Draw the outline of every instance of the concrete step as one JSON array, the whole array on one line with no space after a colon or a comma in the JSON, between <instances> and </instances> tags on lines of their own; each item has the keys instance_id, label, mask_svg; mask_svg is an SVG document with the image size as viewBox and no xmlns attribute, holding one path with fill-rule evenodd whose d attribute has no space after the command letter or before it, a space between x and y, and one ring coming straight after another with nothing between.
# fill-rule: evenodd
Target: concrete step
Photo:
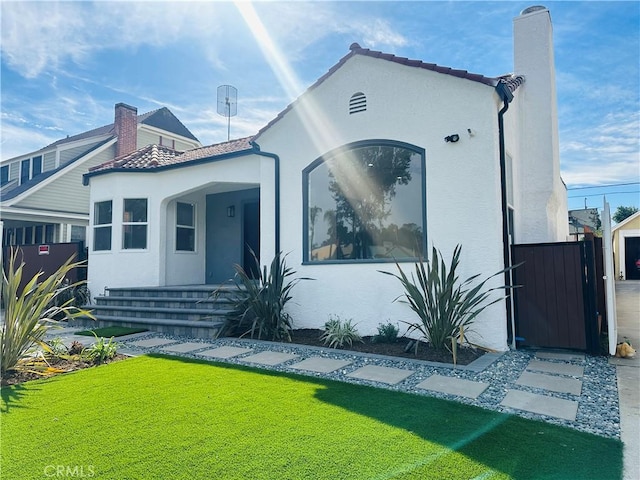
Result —
<instances>
[{"instance_id":1,"label":"concrete step","mask_svg":"<svg viewBox=\"0 0 640 480\"><path fill-rule=\"evenodd\" d=\"M101 306L115 306L144 307L150 307L180 309L216 309L215 306L231 308L232 302L229 298L220 298L216 299L210 298L197 299L193 298L168 298L154 297L132 296L106 296L104 297L95 297L96 305Z\"/></svg>"},{"instance_id":2,"label":"concrete step","mask_svg":"<svg viewBox=\"0 0 640 480\"><path fill-rule=\"evenodd\" d=\"M115 316L125 318L145 318L166 319L188 321L195 321L222 320L230 313L230 309L225 309L221 308L215 309L183 308L141 307L126 306L104 305L93 305L84 307L91 310L94 316L101 318Z\"/></svg>"},{"instance_id":3,"label":"concrete step","mask_svg":"<svg viewBox=\"0 0 640 480\"><path fill-rule=\"evenodd\" d=\"M69 323L77 327L100 328L110 326L120 326L134 328L144 328L156 332L168 335L185 336L196 338L217 338L219 332L224 324L224 322L219 320L207 321L193 321L176 319L156 318L146 318L115 316L100 315L94 320L80 317Z\"/></svg>"}]
</instances>

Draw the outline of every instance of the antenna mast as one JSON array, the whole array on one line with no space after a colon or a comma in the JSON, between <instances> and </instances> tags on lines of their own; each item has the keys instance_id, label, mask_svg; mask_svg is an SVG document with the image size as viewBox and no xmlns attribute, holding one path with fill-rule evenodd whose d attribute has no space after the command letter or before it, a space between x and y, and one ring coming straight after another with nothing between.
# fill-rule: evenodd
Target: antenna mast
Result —
<instances>
[{"instance_id":1,"label":"antenna mast","mask_svg":"<svg viewBox=\"0 0 640 480\"><path fill-rule=\"evenodd\" d=\"M230 121L231 117L237 115L237 89L230 85L222 85L217 88L217 112L218 114L227 118L228 136L227 142L230 140Z\"/></svg>"}]
</instances>

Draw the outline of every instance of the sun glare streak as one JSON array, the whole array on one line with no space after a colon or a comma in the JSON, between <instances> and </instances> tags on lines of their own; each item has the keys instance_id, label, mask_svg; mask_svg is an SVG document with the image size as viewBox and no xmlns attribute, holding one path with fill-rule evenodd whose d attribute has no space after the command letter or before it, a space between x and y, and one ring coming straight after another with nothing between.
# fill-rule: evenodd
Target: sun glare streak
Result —
<instances>
[{"instance_id":1,"label":"sun glare streak","mask_svg":"<svg viewBox=\"0 0 640 480\"><path fill-rule=\"evenodd\" d=\"M256 41L264 56L289 98L294 99L304 91L302 84L280 49L273 40L251 2L235 1L235 5ZM329 150L345 143L343 136L332 125L324 111L308 94L296 100L296 108L292 111L297 114L310 140L319 153L323 156ZM352 183L351 187L358 190L352 198L366 198L371 192L376 190L376 186L353 166L358 162L350 161L340 166L341 172L335 177L359 178L360 182ZM328 168L333 168L330 163Z\"/></svg>"}]
</instances>

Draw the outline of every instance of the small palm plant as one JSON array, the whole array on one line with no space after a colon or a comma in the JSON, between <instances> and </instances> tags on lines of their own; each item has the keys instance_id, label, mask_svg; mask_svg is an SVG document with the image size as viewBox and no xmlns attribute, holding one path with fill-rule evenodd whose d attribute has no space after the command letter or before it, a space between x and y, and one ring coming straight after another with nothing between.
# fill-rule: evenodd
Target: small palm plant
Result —
<instances>
[{"instance_id":1,"label":"small palm plant","mask_svg":"<svg viewBox=\"0 0 640 480\"><path fill-rule=\"evenodd\" d=\"M261 269L260 262L254 252L251 251L257 274L257 279L253 277L239 265L235 265L236 274L233 280L239 292L232 300L233 306L233 311L228 318L227 323L220 333L236 332L245 328L249 328L241 336L250 334L251 338L266 339L276 341L291 341L292 319L289 313L285 309L286 304L291 300L291 290L301 280L311 280L307 278L292 278L296 272L286 265L285 256L279 252L275 255L269 267L265 266ZM213 294L214 298L222 293L220 289Z\"/></svg>"},{"instance_id":2,"label":"small palm plant","mask_svg":"<svg viewBox=\"0 0 640 480\"><path fill-rule=\"evenodd\" d=\"M457 245L453 253L450 265L446 264L440 253L434 246L431 261L425 262L421 260L415 265L415 273L408 277L397 263L399 273L381 272L393 276L399 280L404 288L405 293L397 298L409 304L410 308L418 315L420 322L405 322L408 326L408 333L417 332L435 349L440 350L449 349L455 358L455 347L479 314L491 305L501 300L502 296L489 301L492 291L511 287L503 286L484 289L485 285L490 279L515 267L504 269L471 286L480 275L474 275L463 281L459 280L457 269L460 263L461 245Z\"/></svg>"},{"instance_id":3,"label":"small palm plant","mask_svg":"<svg viewBox=\"0 0 640 480\"><path fill-rule=\"evenodd\" d=\"M72 284L65 283L65 278L72 269L83 266L83 262L73 263L73 257L69 258L59 269L46 279L41 271L28 281L21 291L20 286L22 281L24 262L17 265L18 250L11 252L8 268L3 274L2 298L4 305L4 322L0 329L0 374L4 377L10 370L29 370L39 372L46 372L47 366L33 356L37 346L49 352L49 347L43 340L44 335L56 318L61 317L71 319L82 316L93 318L90 312L72 305L73 298L58 305L57 298L66 294L67 289L72 289L83 282Z\"/></svg>"}]
</instances>

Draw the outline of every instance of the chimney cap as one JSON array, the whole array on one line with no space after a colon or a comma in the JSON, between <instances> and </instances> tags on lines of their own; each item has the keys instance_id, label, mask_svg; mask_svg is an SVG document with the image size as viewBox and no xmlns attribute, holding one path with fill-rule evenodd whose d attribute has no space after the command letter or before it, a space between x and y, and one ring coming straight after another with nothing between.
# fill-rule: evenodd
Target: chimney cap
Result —
<instances>
[{"instance_id":1,"label":"chimney cap","mask_svg":"<svg viewBox=\"0 0 640 480\"><path fill-rule=\"evenodd\" d=\"M137 108L133 106L121 102L116 104L115 105L115 109L123 108L131 110L137 112Z\"/></svg>"},{"instance_id":2,"label":"chimney cap","mask_svg":"<svg viewBox=\"0 0 640 480\"><path fill-rule=\"evenodd\" d=\"M537 11L547 10L547 7L540 5L535 5L525 8L520 14L521 16L524 15L536 12Z\"/></svg>"}]
</instances>

